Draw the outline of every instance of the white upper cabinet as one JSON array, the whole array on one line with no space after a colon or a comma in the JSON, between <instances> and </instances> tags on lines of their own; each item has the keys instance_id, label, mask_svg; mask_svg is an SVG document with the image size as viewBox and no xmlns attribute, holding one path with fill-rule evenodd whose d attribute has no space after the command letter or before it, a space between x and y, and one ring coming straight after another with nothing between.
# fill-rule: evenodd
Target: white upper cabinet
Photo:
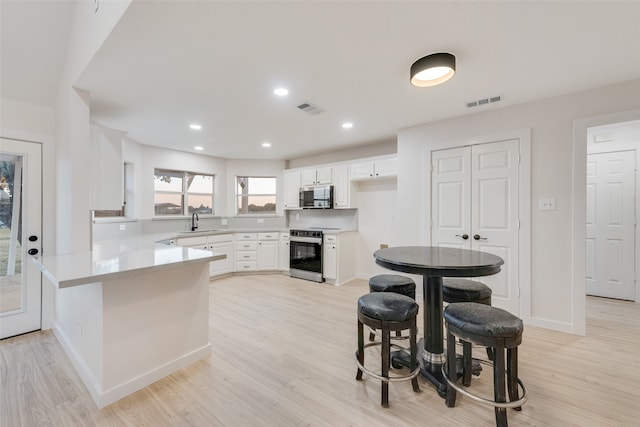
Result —
<instances>
[{"instance_id":1,"label":"white upper cabinet","mask_svg":"<svg viewBox=\"0 0 640 427\"><path fill-rule=\"evenodd\" d=\"M333 175L334 179L333 183L334 187L334 208L351 208L354 203L352 199L355 193L350 190L352 185L349 179L349 164L344 164L342 165L333 166Z\"/></svg>"},{"instance_id":2,"label":"white upper cabinet","mask_svg":"<svg viewBox=\"0 0 640 427\"><path fill-rule=\"evenodd\" d=\"M91 124L91 202L91 208L95 210L121 210L124 203L124 173L123 150L123 138L125 133L115 130Z\"/></svg>"},{"instance_id":3,"label":"white upper cabinet","mask_svg":"<svg viewBox=\"0 0 640 427\"><path fill-rule=\"evenodd\" d=\"M351 180L365 180L386 177L393 177L397 176L397 157L393 157L387 158L358 162L351 165Z\"/></svg>"},{"instance_id":4,"label":"white upper cabinet","mask_svg":"<svg viewBox=\"0 0 640 427\"><path fill-rule=\"evenodd\" d=\"M300 171L284 171L284 209L294 209L299 208L299 191L301 186L300 183Z\"/></svg>"},{"instance_id":5,"label":"white upper cabinet","mask_svg":"<svg viewBox=\"0 0 640 427\"><path fill-rule=\"evenodd\" d=\"M328 185L332 183L332 167L328 167L308 169L300 171L300 179L302 187L308 186L319 185Z\"/></svg>"}]
</instances>

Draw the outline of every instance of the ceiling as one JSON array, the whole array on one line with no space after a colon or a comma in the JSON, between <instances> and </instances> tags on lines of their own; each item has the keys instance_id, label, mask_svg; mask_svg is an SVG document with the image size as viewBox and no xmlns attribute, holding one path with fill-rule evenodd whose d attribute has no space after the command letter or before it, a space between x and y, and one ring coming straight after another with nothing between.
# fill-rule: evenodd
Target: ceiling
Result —
<instances>
[{"instance_id":1,"label":"ceiling","mask_svg":"<svg viewBox=\"0 0 640 427\"><path fill-rule=\"evenodd\" d=\"M193 152L196 145L204 147L203 154L232 159L291 159L373 143L395 140L398 129L640 78L640 2L590 1L545 2L379 1L134 1L77 82L77 87L91 92L91 119L94 123L127 132L129 137L141 143ZM68 2L23 2L19 7L2 0L2 96L48 105L53 104L55 83L61 68L71 9ZM433 52L451 52L457 57L457 73L451 81L437 87L417 88L409 84L409 68L414 61ZM465 106L469 101L501 95L501 102L473 108ZM313 116L296 108L307 101L325 110ZM289 95L281 98L272 94L276 87L287 87ZM189 130L189 123L201 123L202 131ZM340 127L345 120L353 123L351 130ZM273 145L267 150L260 145L267 140Z\"/></svg>"}]
</instances>

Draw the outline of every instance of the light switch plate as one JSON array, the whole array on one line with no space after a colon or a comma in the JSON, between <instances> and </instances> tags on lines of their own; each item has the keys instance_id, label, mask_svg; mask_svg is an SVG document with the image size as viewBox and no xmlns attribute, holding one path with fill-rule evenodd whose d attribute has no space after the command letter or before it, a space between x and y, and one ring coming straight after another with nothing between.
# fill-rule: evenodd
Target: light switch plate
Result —
<instances>
[{"instance_id":1,"label":"light switch plate","mask_svg":"<svg viewBox=\"0 0 640 427\"><path fill-rule=\"evenodd\" d=\"M556 199L554 198L541 198L543 199L539 199L539 211L552 211L556 210Z\"/></svg>"}]
</instances>

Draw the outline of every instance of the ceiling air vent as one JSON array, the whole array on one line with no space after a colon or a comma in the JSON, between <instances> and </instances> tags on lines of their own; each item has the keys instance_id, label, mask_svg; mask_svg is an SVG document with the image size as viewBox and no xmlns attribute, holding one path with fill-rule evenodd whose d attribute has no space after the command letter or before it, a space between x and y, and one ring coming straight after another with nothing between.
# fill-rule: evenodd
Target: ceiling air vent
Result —
<instances>
[{"instance_id":1,"label":"ceiling air vent","mask_svg":"<svg viewBox=\"0 0 640 427\"><path fill-rule=\"evenodd\" d=\"M326 111L320 107L309 102L305 102L297 106L297 108L311 115L318 115Z\"/></svg>"},{"instance_id":2,"label":"ceiling air vent","mask_svg":"<svg viewBox=\"0 0 640 427\"><path fill-rule=\"evenodd\" d=\"M500 102L502 99L501 95L497 95L499 96L490 97L472 101L467 103L466 105L469 109L470 108L486 105L493 103Z\"/></svg>"}]
</instances>

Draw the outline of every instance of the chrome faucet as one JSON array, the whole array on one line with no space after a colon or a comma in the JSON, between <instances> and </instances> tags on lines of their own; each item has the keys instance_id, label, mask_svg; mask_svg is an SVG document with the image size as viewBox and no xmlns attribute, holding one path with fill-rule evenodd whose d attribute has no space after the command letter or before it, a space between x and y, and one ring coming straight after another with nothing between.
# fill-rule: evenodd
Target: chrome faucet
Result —
<instances>
[{"instance_id":1,"label":"chrome faucet","mask_svg":"<svg viewBox=\"0 0 640 427\"><path fill-rule=\"evenodd\" d=\"M197 212L194 211L192 214L191 223L191 231L195 231L198 227L198 222L199 218Z\"/></svg>"}]
</instances>

